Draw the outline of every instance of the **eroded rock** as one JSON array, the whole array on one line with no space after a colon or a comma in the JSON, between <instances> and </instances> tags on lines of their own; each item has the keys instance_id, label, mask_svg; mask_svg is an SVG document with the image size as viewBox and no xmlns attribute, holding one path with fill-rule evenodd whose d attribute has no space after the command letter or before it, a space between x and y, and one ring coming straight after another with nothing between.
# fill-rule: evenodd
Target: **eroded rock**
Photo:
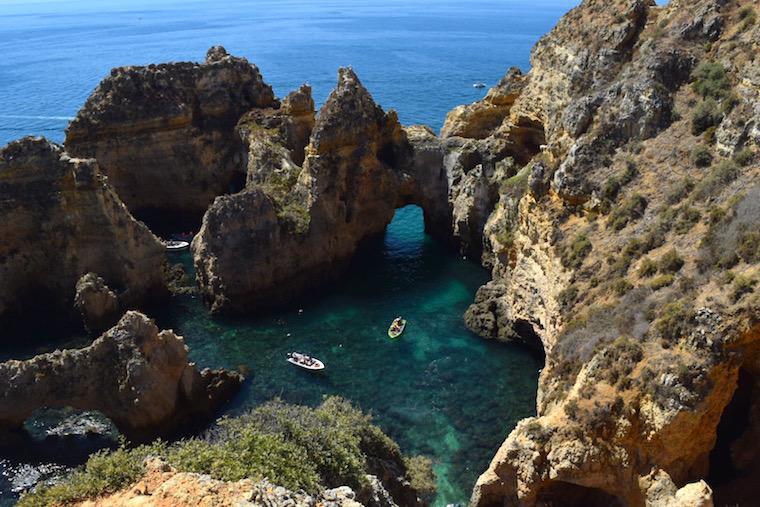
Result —
<instances>
[{"instance_id":1,"label":"eroded rock","mask_svg":"<svg viewBox=\"0 0 760 507\"><path fill-rule=\"evenodd\" d=\"M217 195L239 190L244 180L244 149L235 128L241 116L251 109L279 107L279 103L257 68L245 59L231 56L220 45L210 49L204 63L185 62L115 68L97 87L67 129L65 147L75 156L96 158L117 193L133 213L154 210L200 216Z\"/></svg>"},{"instance_id":2,"label":"eroded rock","mask_svg":"<svg viewBox=\"0 0 760 507\"><path fill-rule=\"evenodd\" d=\"M28 137L11 143L0 151L0 281L0 318L27 317L44 305L50 319L57 312L70 319L74 316L75 285L84 274L95 272L110 286L122 305L128 308L160 296L166 291L161 268L165 258L164 247L144 225L133 218L100 172L95 160L72 158L59 146L44 139ZM102 309L92 308L93 324L102 317L106 320L110 319L114 304L111 295L106 294ZM81 303L87 307L91 298L82 293Z\"/></svg>"},{"instance_id":3,"label":"eroded rock","mask_svg":"<svg viewBox=\"0 0 760 507\"><path fill-rule=\"evenodd\" d=\"M131 435L142 435L168 430L189 415L207 416L235 392L243 379L238 374L220 370L200 370L188 360L188 351L182 339L170 331L160 331L153 322L140 312L128 311L116 325L84 349L62 350L40 355L25 361L13 360L0 364L0 425L17 429L36 409L44 407L70 407L82 410L97 410L112 420L121 431Z\"/></svg>"}]
</instances>

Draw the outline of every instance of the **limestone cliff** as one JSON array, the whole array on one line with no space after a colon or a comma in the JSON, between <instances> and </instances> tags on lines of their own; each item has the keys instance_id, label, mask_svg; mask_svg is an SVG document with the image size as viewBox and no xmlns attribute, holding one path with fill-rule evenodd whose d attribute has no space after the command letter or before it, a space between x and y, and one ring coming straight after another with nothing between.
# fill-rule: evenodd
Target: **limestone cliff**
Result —
<instances>
[{"instance_id":1,"label":"limestone cliff","mask_svg":"<svg viewBox=\"0 0 760 507\"><path fill-rule=\"evenodd\" d=\"M24 361L12 360L0 364L0 425L9 428L18 428L37 409L45 407L70 407L82 410L98 410L113 421L122 432L132 436L142 436L173 427L189 415L206 416L234 393L242 379L236 374L223 371L200 370L188 360L188 351L182 339L170 331L161 331L145 315L130 311L112 328L87 347L74 350L59 350Z\"/></svg>"},{"instance_id":2,"label":"limestone cliff","mask_svg":"<svg viewBox=\"0 0 760 507\"><path fill-rule=\"evenodd\" d=\"M25 138L13 142L0 150L0 283L0 318L11 319L32 314L44 307L48 320L58 313L69 319L74 315L74 298L78 279L89 272L97 273L113 288L118 299L125 308L133 307L148 299L159 296L165 291L162 270L165 255L163 246L147 228L132 217L100 172L97 161L72 158L59 146L40 138Z\"/></svg>"},{"instance_id":3,"label":"limestone cliff","mask_svg":"<svg viewBox=\"0 0 760 507\"><path fill-rule=\"evenodd\" d=\"M483 336L505 340L521 339L544 349L547 361L539 382L538 417L521 422L509 436L474 489L471 505L699 505L752 503L755 490L750 480L760 464L757 446L749 444L758 431L751 415L757 412L757 356L760 302L756 288L760 265L757 232L760 165L757 103L760 85L756 55L760 38L755 3L717 0L673 0L665 7L634 0L607 1L585 0L534 46L531 71L512 86L498 85L484 101L452 111L442 133L449 139L468 139L497 162L507 160L516 165L508 179L499 176L496 202L483 228L483 260L494 274L465 316L468 324ZM508 107L496 108L490 98L501 89L513 90Z\"/></svg>"},{"instance_id":4,"label":"limestone cliff","mask_svg":"<svg viewBox=\"0 0 760 507\"><path fill-rule=\"evenodd\" d=\"M204 217L202 227L192 244L197 275L204 295L214 312L256 310L292 300L298 294L336 276L363 239L383 232L397 207L406 202L427 203L430 223L446 223L446 180L439 167L417 162L435 154L422 150L417 158L394 112L386 113L377 105L351 69L341 69L338 84L323 106L308 138L305 134L312 121L310 90L304 88L291 94L280 109L256 112L242 118L239 129L248 147L248 184L241 193L217 198ZM424 144L425 133L414 135Z\"/></svg>"},{"instance_id":5,"label":"limestone cliff","mask_svg":"<svg viewBox=\"0 0 760 507\"><path fill-rule=\"evenodd\" d=\"M279 107L270 86L265 83L258 69L243 58L231 57L222 47L210 48L204 64L186 62L116 68L97 87L67 129L65 145L68 152L75 156L96 158L111 184L131 211L159 210L200 216L217 195L239 190L244 180L242 146L234 128L242 115L253 108Z\"/></svg>"}]
</instances>

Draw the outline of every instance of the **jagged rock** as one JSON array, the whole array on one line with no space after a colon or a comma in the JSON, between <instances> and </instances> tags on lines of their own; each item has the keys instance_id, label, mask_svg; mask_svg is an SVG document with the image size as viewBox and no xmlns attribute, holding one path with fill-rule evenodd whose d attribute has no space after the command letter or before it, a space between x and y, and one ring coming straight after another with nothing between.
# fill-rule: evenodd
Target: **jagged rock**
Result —
<instances>
[{"instance_id":1,"label":"jagged rock","mask_svg":"<svg viewBox=\"0 0 760 507\"><path fill-rule=\"evenodd\" d=\"M83 410L97 410L112 420L121 431L131 435L142 435L169 429L189 415L206 416L230 397L241 383L242 376L222 370L199 370L188 358L188 351L182 339L170 331L161 331L144 315L131 310L112 328L87 347L73 350L62 350L40 355L25 361L12 360L0 364L0 425L17 429L36 409L44 407L70 407Z\"/></svg>"},{"instance_id":2,"label":"jagged rock","mask_svg":"<svg viewBox=\"0 0 760 507\"><path fill-rule=\"evenodd\" d=\"M243 58L229 56L224 48L216 46L209 49L205 63L186 62L116 68L97 87L67 129L65 147L76 156L96 158L118 194L133 212L157 209L200 216L217 195L239 190L244 180L244 148L234 129L241 116L250 109L279 107L278 101L256 67Z\"/></svg>"},{"instance_id":3,"label":"jagged rock","mask_svg":"<svg viewBox=\"0 0 760 507\"><path fill-rule=\"evenodd\" d=\"M469 105L458 106L448 114L441 131L441 138L453 137L472 138L481 139L487 137L495 128L499 126L508 115L512 106L525 85L525 78L519 68L514 67L509 70L496 87L490 89L484 99Z\"/></svg>"},{"instance_id":4,"label":"jagged rock","mask_svg":"<svg viewBox=\"0 0 760 507\"><path fill-rule=\"evenodd\" d=\"M117 295L124 307L134 307L149 298L158 297L165 292L162 271L165 254L164 247L144 225L133 218L99 171L98 165L94 160L70 158L59 146L44 139L28 137L11 143L0 150L0 278L0 318L36 314L43 304L49 319L58 311L68 318L74 318L74 298L76 282L88 272L98 273L110 287L118 289ZM102 311L110 311L113 304L104 300ZM92 309L92 316L98 321L100 310ZM89 295L82 302L87 307Z\"/></svg>"},{"instance_id":5,"label":"jagged rock","mask_svg":"<svg viewBox=\"0 0 760 507\"><path fill-rule=\"evenodd\" d=\"M108 287L103 279L94 273L87 273L80 278L75 287L74 305L80 313L87 329L92 332L100 332L111 327L120 317L119 303L116 294Z\"/></svg>"},{"instance_id":6,"label":"jagged rock","mask_svg":"<svg viewBox=\"0 0 760 507\"><path fill-rule=\"evenodd\" d=\"M446 177L439 166L430 167L421 162L436 156L436 148L423 148L416 154L394 112L385 113L373 100L351 69L340 69L337 86L323 106L312 131L302 167L297 162L305 136L293 132L304 132L310 120L311 99L306 88L292 94L280 109L247 115L239 127L248 144L248 185L240 194L218 197L204 217L202 227L192 246L196 270L202 292L214 312L235 312L260 309L289 301L299 293L332 278L341 271L361 240L381 233L390 221L397 206L413 202L425 206L426 222L439 224L447 220L448 209L442 205L431 206L436 192L445 195ZM424 136L419 137L421 147L425 145Z\"/></svg>"}]
</instances>

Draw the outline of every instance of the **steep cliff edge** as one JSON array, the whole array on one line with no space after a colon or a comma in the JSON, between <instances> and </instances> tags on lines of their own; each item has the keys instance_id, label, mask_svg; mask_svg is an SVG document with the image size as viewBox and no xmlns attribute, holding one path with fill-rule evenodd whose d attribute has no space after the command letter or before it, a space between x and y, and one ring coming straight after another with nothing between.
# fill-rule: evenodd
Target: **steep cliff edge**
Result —
<instances>
[{"instance_id":1,"label":"steep cliff edge","mask_svg":"<svg viewBox=\"0 0 760 507\"><path fill-rule=\"evenodd\" d=\"M540 377L537 417L524 421L511 433L475 487L471 503L481 507L501 505L699 505L751 503L757 492L750 479L760 464L760 451L751 442L758 430L752 418L758 407L757 351L760 325L758 208L760 165L760 131L757 6L752 2L709 0L673 1L664 8L645 1L586 1L566 15L533 49L531 73L519 77L519 86L495 88L516 90L508 108L496 108L490 99L452 111L442 133L454 139L467 137L496 159L512 159L516 166L509 179L499 178L497 201L483 228L483 262L492 268L493 280L481 289L466 316L467 324L483 336L505 340L522 339L544 349L547 363ZM496 127L495 114L505 115Z\"/></svg>"},{"instance_id":2,"label":"steep cliff edge","mask_svg":"<svg viewBox=\"0 0 760 507\"><path fill-rule=\"evenodd\" d=\"M201 216L216 196L241 189L244 181L243 147L234 129L240 117L251 109L278 107L278 101L256 67L243 58L231 57L221 46L209 49L205 62L199 64L187 62L116 68L99 84L67 129L65 147L74 156L96 158L117 193L134 214L157 209L165 213Z\"/></svg>"},{"instance_id":3,"label":"steep cliff edge","mask_svg":"<svg viewBox=\"0 0 760 507\"><path fill-rule=\"evenodd\" d=\"M127 309L166 292L161 268L165 258L164 247L144 225L133 218L102 175L96 160L72 158L59 146L40 138L25 138L13 142L0 150L0 286L0 319L10 320L34 314L43 306L49 319L59 312L65 319L75 317L74 308L75 287L80 277L91 271L99 275L115 290L118 299Z\"/></svg>"},{"instance_id":4,"label":"steep cliff edge","mask_svg":"<svg viewBox=\"0 0 760 507\"><path fill-rule=\"evenodd\" d=\"M188 351L182 339L170 331L161 331L145 315L130 311L112 328L84 349L62 350L40 355L25 361L12 360L0 364L0 426L17 429L35 410L45 407L70 407L82 410L98 410L113 421L122 432L131 436L142 436L172 428L190 415L207 416L234 393L242 380L239 375L222 371L200 370L188 360Z\"/></svg>"}]
</instances>

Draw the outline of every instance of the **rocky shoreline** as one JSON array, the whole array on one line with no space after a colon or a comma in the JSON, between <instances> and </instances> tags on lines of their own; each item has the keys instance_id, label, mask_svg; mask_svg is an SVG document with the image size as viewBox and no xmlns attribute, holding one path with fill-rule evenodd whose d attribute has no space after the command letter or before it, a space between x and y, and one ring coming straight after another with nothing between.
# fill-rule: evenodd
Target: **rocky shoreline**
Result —
<instances>
[{"instance_id":1,"label":"rocky shoreline","mask_svg":"<svg viewBox=\"0 0 760 507\"><path fill-rule=\"evenodd\" d=\"M202 64L182 63L116 69L101 83L69 127L64 148L35 137L14 141L0 152L0 230L7 239L0 247L0 319L31 314L41 294L70 319L81 319L93 333L109 329L122 314L166 293L164 246L134 215L149 207L204 216L191 246L200 292L213 314L253 314L279 306L339 276L361 242L383 231L400 205L415 204L423 209L427 231L492 270L492 280L482 287L464 318L471 329L486 338L522 342L546 354L538 392L537 417L518 423L475 486L470 505L706 505L748 501L754 492L750 479L760 467L760 450L754 444L760 334L759 270L760 70L756 5L749 1L673 0L665 7L643 0L585 0L534 46L529 74L512 68L483 100L451 111L439 136L423 126L401 127L395 112L381 109L351 69L339 70L337 86L317 114L307 85L278 100L255 66L214 46ZM0 420L17 427L34 407L55 402L104 411L125 431L161 425L189 407L212 412L209 388L227 392L241 380L230 373L201 373L188 362L180 337L158 330L141 314L129 312L90 347L0 364L8 379ZM169 360L154 370L172 381L144 381L145 390L107 406L87 402L102 395L77 391L92 383L120 393L127 384L82 380L92 362L112 373L134 360L147 361L155 344Z\"/></svg>"}]
</instances>

